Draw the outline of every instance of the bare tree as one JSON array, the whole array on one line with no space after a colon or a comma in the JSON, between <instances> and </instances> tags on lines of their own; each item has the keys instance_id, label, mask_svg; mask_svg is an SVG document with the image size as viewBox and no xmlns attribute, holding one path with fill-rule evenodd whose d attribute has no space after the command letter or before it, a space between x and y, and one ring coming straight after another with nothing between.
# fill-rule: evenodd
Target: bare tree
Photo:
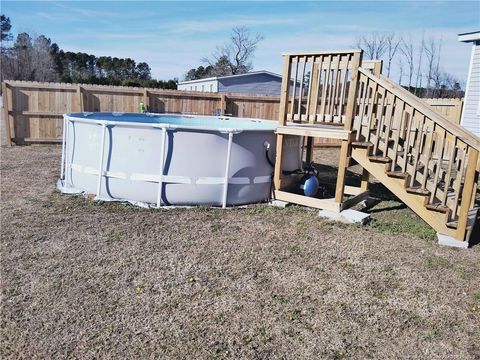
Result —
<instances>
[{"instance_id":1,"label":"bare tree","mask_svg":"<svg viewBox=\"0 0 480 360\"><path fill-rule=\"evenodd\" d=\"M435 72L438 72L440 60L441 40L439 41L433 38L431 38L425 42L423 47L426 56L427 66L426 70L427 78L427 92L431 92L432 79L433 81ZM429 93L428 96L432 96Z\"/></svg>"},{"instance_id":2,"label":"bare tree","mask_svg":"<svg viewBox=\"0 0 480 360\"><path fill-rule=\"evenodd\" d=\"M36 81L56 81L58 78L55 67L55 63L51 51L51 40L42 35L40 36L31 36L27 33L22 33L17 36L12 47L2 51L2 62L1 66L2 72L2 77L8 79Z\"/></svg>"},{"instance_id":3,"label":"bare tree","mask_svg":"<svg viewBox=\"0 0 480 360\"><path fill-rule=\"evenodd\" d=\"M410 90L412 86L412 81L414 72L415 64L415 55L413 42L410 34L407 39L403 38L401 43L400 50L402 54L407 66L408 82L408 89Z\"/></svg>"},{"instance_id":4,"label":"bare tree","mask_svg":"<svg viewBox=\"0 0 480 360\"><path fill-rule=\"evenodd\" d=\"M372 60L377 59L381 59L385 53L387 49L387 35L384 33L374 32L367 36L361 36L357 38L355 43L356 47L360 48L364 50L364 54L368 59Z\"/></svg>"},{"instance_id":5,"label":"bare tree","mask_svg":"<svg viewBox=\"0 0 480 360\"><path fill-rule=\"evenodd\" d=\"M250 30L244 26L239 27L234 27L231 33L229 42L221 46L217 47L215 52L209 57L203 58L202 61L214 68L214 72L217 70L221 72L229 71L230 74L239 74L249 72L252 68L252 60L256 49L259 42L263 40L263 36L257 34L253 36L250 34Z\"/></svg>"},{"instance_id":6,"label":"bare tree","mask_svg":"<svg viewBox=\"0 0 480 360\"><path fill-rule=\"evenodd\" d=\"M422 63L425 43L424 34L422 34L422 39L418 49L418 61L416 75L415 88L415 95L417 91L417 89L421 89L422 85L422 75L423 77L422 70Z\"/></svg>"},{"instance_id":7,"label":"bare tree","mask_svg":"<svg viewBox=\"0 0 480 360\"><path fill-rule=\"evenodd\" d=\"M34 39L32 52L35 60L34 69L34 76L36 81L45 81L49 82L58 80L58 76L55 70L55 63L50 51L51 44L51 40L43 35L40 35Z\"/></svg>"},{"instance_id":8,"label":"bare tree","mask_svg":"<svg viewBox=\"0 0 480 360\"><path fill-rule=\"evenodd\" d=\"M401 85L403 80L404 66L404 64L402 59L401 57L398 61L399 75L399 79L398 83Z\"/></svg>"},{"instance_id":9,"label":"bare tree","mask_svg":"<svg viewBox=\"0 0 480 360\"><path fill-rule=\"evenodd\" d=\"M390 77L391 68L392 62L398 50L400 45L402 42L402 38L398 36L393 32L392 32L385 35L386 47L386 63L387 77Z\"/></svg>"}]
</instances>

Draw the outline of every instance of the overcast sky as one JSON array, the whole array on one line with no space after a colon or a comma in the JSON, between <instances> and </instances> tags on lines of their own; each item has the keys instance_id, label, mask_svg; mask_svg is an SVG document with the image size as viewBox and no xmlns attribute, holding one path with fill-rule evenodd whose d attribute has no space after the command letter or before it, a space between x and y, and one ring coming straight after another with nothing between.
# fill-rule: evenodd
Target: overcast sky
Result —
<instances>
[{"instance_id":1,"label":"overcast sky","mask_svg":"<svg viewBox=\"0 0 480 360\"><path fill-rule=\"evenodd\" d=\"M422 36L442 39L441 65L444 70L454 74L462 81L466 80L471 50L471 45L458 42L456 34L480 29L480 2L394 1L373 2L357 1L312 1L308 2L296 1L245 1L239 2L205 1L151 1L147 2L133 1L2 1L1 13L10 17L14 34L24 31L37 34L44 34L66 51L81 51L99 56L104 55L133 58L137 62L145 61L151 66L153 77L160 79L182 78L187 70L201 64L201 58L207 56L219 45L227 41L232 26L247 25L253 33L261 33L265 38L259 45L254 61L254 69L281 72L281 53L289 51L313 51L351 48L357 36L375 31L393 31L405 35L410 34L414 40L419 40Z\"/></svg>"}]
</instances>

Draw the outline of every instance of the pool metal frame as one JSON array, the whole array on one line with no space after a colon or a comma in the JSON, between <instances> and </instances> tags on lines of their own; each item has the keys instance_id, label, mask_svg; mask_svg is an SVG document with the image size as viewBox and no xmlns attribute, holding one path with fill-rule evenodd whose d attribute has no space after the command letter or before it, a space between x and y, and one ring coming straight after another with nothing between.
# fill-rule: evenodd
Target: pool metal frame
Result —
<instances>
[{"instance_id":1,"label":"pool metal frame","mask_svg":"<svg viewBox=\"0 0 480 360\"><path fill-rule=\"evenodd\" d=\"M176 184L192 184L192 179L186 176L174 176L164 175L165 152L167 133L170 130L185 129L218 132L222 134L228 134L227 156L226 154L224 176L220 177L210 177L201 179L201 184L223 184L222 203L222 208L226 208L227 202L228 186L231 181L230 174L231 149L234 135L243 132L243 129L234 128L204 127L155 123L143 123L91 119L82 119L65 114L64 117L62 143L61 166L61 178L66 188L72 185L69 175L69 170L76 168L76 170L94 175L98 175L97 188L95 199L101 200L102 183L102 179L106 177L122 179L128 178L117 172L111 172L104 169L106 131L108 126L122 126L161 129L162 132L160 154L159 160L160 164L160 174L156 175L135 174L131 174L128 180L135 181L154 182L158 182L158 187L156 207L158 208L162 207L163 183L167 181ZM101 129L101 136L100 151L98 155L98 169L91 169L78 165L72 164L69 160L69 152L68 145L70 124L75 122L93 124L98 124ZM160 114L148 113L147 116L157 116L166 114ZM86 117L91 113L83 113ZM254 131L257 129L248 129L248 131ZM260 129L256 131L265 131L265 129ZM200 179L196 181L198 185Z\"/></svg>"}]
</instances>

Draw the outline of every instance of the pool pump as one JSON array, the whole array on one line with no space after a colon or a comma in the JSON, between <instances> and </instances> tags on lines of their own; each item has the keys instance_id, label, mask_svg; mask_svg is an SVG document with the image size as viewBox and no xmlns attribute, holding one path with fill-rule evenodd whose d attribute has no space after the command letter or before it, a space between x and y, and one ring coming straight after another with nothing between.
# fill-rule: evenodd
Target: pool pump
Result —
<instances>
[{"instance_id":1,"label":"pool pump","mask_svg":"<svg viewBox=\"0 0 480 360\"><path fill-rule=\"evenodd\" d=\"M303 192L305 196L314 197L317 193L319 189L319 182L317 177L318 173L316 169L311 164L307 166L303 171L304 175L301 179L299 185L299 189Z\"/></svg>"},{"instance_id":2,"label":"pool pump","mask_svg":"<svg viewBox=\"0 0 480 360\"><path fill-rule=\"evenodd\" d=\"M319 172L314 168L313 163L305 165L303 169L297 169L290 171L283 170L282 173L285 175L303 175L298 185L297 186L297 190L302 193L306 196L311 197L315 197L320 189L320 185L317 177ZM268 162L274 169L275 165L269 156L270 144L267 140L263 144L266 150L265 155Z\"/></svg>"}]
</instances>

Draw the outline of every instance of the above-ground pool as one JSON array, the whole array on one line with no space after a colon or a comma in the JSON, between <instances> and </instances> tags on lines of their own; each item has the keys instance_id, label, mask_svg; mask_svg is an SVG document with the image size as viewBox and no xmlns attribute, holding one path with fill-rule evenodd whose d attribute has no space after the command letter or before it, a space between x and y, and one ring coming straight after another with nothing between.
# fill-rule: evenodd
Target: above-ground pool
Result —
<instances>
[{"instance_id":1,"label":"above-ground pool","mask_svg":"<svg viewBox=\"0 0 480 360\"><path fill-rule=\"evenodd\" d=\"M274 133L277 122L252 119L159 114L114 113L74 113L64 115L61 180L58 187L64 192L82 192L96 195L96 199L111 200L123 200L160 206L165 205L212 205L216 206L239 205L264 201L270 197L276 137ZM291 137L285 143L284 171L301 168L300 137Z\"/></svg>"}]
</instances>

